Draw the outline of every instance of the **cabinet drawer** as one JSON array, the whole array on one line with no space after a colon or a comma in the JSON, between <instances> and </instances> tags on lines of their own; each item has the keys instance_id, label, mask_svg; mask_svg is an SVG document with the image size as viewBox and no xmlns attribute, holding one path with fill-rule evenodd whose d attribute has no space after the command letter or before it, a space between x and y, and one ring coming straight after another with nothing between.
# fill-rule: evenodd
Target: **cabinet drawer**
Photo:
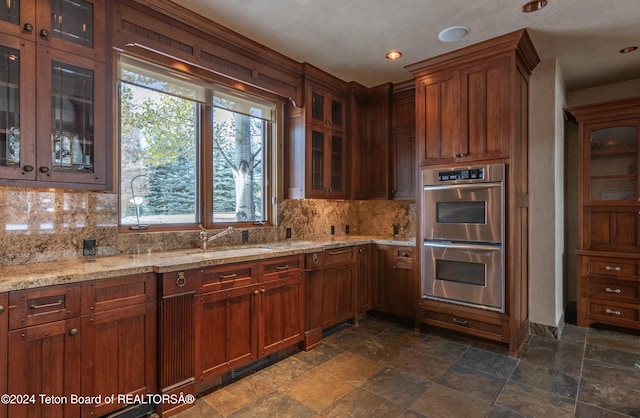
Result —
<instances>
[{"instance_id":1,"label":"cabinet drawer","mask_svg":"<svg viewBox=\"0 0 640 418\"><path fill-rule=\"evenodd\" d=\"M154 274L149 273L91 281L82 283L82 315L102 312L120 308L128 307L154 301L156 298L156 280Z\"/></svg>"},{"instance_id":2,"label":"cabinet drawer","mask_svg":"<svg viewBox=\"0 0 640 418\"><path fill-rule=\"evenodd\" d=\"M349 264L355 262L355 247L349 247L345 248L340 248L325 250L323 256L323 267L327 267L344 264Z\"/></svg>"},{"instance_id":3,"label":"cabinet drawer","mask_svg":"<svg viewBox=\"0 0 640 418\"><path fill-rule=\"evenodd\" d=\"M626 306L621 306L614 304L606 304L594 302L590 302L589 305L590 316L594 318L605 318L604 322L616 323L616 321L625 322L631 321L636 322L639 320L639 308L628 307Z\"/></svg>"},{"instance_id":4,"label":"cabinet drawer","mask_svg":"<svg viewBox=\"0 0 640 418\"><path fill-rule=\"evenodd\" d=\"M587 258L588 274L610 275L621 276L638 276L638 264L629 259Z\"/></svg>"},{"instance_id":5,"label":"cabinet drawer","mask_svg":"<svg viewBox=\"0 0 640 418\"><path fill-rule=\"evenodd\" d=\"M414 265L413 262L413 249L396 249L395 251L394 268L401 269L412 270Z\"/></svg>"},{"instance_id":6,"label":"cabinet drawer","mask_svg":"<svg viewBox=\"0 0 640 418\"><path fill-rule=\"evenodd\" d=\"M235 264L212 267L201 270L201 275L200 280L199 291L204 293L249 285L255 282L257 278L257 264L253 263L242 263L240 264Z\"/></svg>"},{"instance_id":7,"label":"cabinet drawer","mask_svg":"<svg viewBox=\"0 0 640 418\"><path fill-rule=\"evenodd\" d=\"M9 299L9 328L14 329L68 319L80 316L81 304L81 284L74 284L72 285L53 286L41 288L10 292Z\"/></svg>"},{"instance_id":8,"label":"cabinet drawer","mask_svg":"<svg viewBox=\"0 0 640 418\"><path fill-rule=\"evenodd\" d=\"M320 269L323 265L323 259L324 251L320 251L322 252L318 252L310 253L305 255L305 269L308 271Z\"/></svg>"},{"instance_id":9,"label":"cabinet drawer","mask_svg":"<svg viewBox=\"0 0 640 418\"><path fill-rule=\"evenodd\" d=\"M499 320L493 321L489 319L484 319L477 317L472 318L471 315L457 315L432 311L425 311L422 321L427 324L464 332L468 334L499 341L508 341L508 328L504 322Z\"/></svg>"},{"instance_id":10,"label":"cabinet drawer","mask_svg":"<svg viewBox=\"0 0 640 418\"><path fill-rule=\"evenodd\" d=\"M266 261L261 263L261 268L260 281L276 280L277 279L288 277L299 274L301 270L303 262L302 256L293 256L291 257L283 257Z\"/></svg>"},{"instance_id":11,"label":"cabinet drawer","mask_svg":"<svg viewBox=\"0 0 640 418\"><path fill-rule=\"evenodd\" d=\"M640 283L628 281L599 279L589 278L588 283L587 296L592 298L609 300L613 301L640 302Z\"/></svg>"},{"instance_id":12,"label":"cabinet drawer","mask_svg":"<svg viewBox=\"0 0 640 418\"><path fill-rule=\"evenodd\" d=\"M197 289L199 282L200 270L195 269L193 270L177 271L173 272L163 273L160 283L161 288L160 290L162 296L168 296L179 295L187 293L193 293Z\"/></svg>"}]
</instances>

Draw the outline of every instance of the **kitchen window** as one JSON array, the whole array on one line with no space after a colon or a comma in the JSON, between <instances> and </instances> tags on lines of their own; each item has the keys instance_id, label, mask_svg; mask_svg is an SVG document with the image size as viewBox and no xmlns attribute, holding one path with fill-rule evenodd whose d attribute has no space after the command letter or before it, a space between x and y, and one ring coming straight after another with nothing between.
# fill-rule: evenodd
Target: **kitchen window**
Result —
<instances>
[{"instance_id":1,"label":"kitchen window","mask_svg":"<svg viewBox=\"0 0 640 418\"><path fill-rule=\"evenodd\" d=\"M120 168L120 225L137 231L160 226L187 226L200 224L208 228L242 224L270 224L273 219L271 180L273 176L277 103L194 78L189 75L121 56L119 62Z\"/></svg>"}]
</instances>

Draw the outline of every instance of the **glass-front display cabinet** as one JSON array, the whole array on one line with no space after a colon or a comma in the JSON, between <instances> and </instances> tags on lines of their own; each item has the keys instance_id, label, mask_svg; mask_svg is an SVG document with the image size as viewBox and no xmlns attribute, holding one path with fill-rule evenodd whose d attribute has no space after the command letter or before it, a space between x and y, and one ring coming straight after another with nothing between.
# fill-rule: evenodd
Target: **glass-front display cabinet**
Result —
<instances>
[{"instance_id":1,"label":"glass-front display cabinet","mask_svg":"<svg viewBox=\"0 0 640 418\"><path fill-rule=\"evenodd\" d=\"M0 178L19 182L18 185L51 186L57 184L99 189L106 184L105 138L106 116L105 42L96 40L96 33L105 34L105 5L103 1L66 0L36 1L10 0L0 5L0 62L0 147Z\"/></svg>"},{"instance_id":2,"label":"glass-front display cabinet","mask_svg":"<svg viewBox=\"0 0 640 418\"><path fill-rule=\"evenodd\" d=\"M636 201L638 197L638 126L637 121L630 120L618 122L613 127L609 124L589 126L589 169L588 196L591 201L605 200L621 200Z\"/></svg>"}]
</instances>

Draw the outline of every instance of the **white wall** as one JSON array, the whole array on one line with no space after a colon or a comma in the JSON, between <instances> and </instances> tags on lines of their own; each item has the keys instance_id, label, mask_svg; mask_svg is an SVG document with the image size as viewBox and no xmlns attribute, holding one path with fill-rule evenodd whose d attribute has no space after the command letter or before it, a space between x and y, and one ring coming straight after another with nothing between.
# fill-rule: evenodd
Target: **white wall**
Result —
<instances>
[{"instance_id":1,"label":"white wall","mask_svg":"<svg viewBox=\"0 0 640 418\"><path fill-rule=\"evenodd\" d=\"M563 113L566 95L562 75L556 58L540 62L533 72L530 83L529 155L530 201L530 318L531 322L552 327L562 327L564 310L563 281L564 229L564 122Z\"/></svg>"}]
</instances>

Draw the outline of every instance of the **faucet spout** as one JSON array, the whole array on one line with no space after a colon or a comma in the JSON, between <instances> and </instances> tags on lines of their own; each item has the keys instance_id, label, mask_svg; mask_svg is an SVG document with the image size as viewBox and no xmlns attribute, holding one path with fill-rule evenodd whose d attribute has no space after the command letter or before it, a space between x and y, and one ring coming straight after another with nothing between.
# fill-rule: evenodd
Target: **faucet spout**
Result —
<instances>
[{"instance_id":1,"label":"faucet spout","mask_svg":"<svg viewBox=\"0 0 640 418\"><path fill-rule=\"evenodd\" d=\"M229 234L233 231L233 227L229 226L227 229L220 232L211 236L207 237L207 233L205 228L201 224L200 227L201 230L199 234L199 245L201 249L206 250L207 248L207 244L212 241L219 238Z\"/></svg>"}]
</instances>

